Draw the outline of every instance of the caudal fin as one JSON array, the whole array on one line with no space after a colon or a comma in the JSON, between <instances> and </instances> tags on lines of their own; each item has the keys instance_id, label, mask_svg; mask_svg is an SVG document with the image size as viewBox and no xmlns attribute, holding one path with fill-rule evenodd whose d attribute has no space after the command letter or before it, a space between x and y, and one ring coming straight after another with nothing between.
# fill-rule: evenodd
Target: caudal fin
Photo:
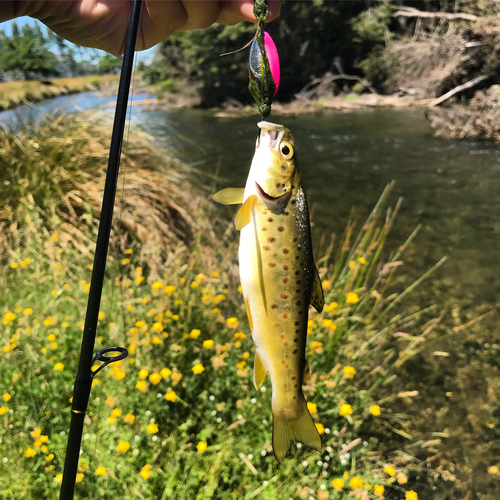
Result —
<instances>
[{"instance_id":1,"label":"caudal fin","mask_svg":"<svg viewBox=\"0 0 500 500\"><path fill-rule=\"evenodd\" d=\"M273 413L273 446L274 454L278 462L282 462L289 449L293 442L300 442L321 452L321 439L317 429L308 410L305 399L302 395L302 400L300 404L300 413L297 419L291 420L282 417Z\"/></svg>"}]
</instances>

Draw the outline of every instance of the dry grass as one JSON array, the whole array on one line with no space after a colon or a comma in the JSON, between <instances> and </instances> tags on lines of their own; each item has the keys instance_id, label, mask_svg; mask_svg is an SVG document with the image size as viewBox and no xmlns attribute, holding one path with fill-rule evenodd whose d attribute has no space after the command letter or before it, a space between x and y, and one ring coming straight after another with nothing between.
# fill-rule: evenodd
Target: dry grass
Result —
<instances>
[{"instance_id":1,"label":"dry grass","mask_svg":"<svg viewBox=\"0 0 500 500\"><path fill-rule=\"evenodd\" d=\"M69 78L63 78L49 79L41 81L37 80L29 81L16 81L0 83L0 109L9 109L25 102L37 102L44 99L55 97L65 94L76 93L90 90L94 90L99 87L117 83L119 79L119 75L103 75L99 76L85 76Z\"/></svg>"},{"instance_id":2,"label":"dry grass","mask_svg":"<svg viewBox=\"0 0 500 500\"><path fill-rule=\"evenodd\" d=\"M74 116L45 117L35 124L23 127L21 131L0 131L0 196L3 202L0 211L0 248L4 256L26 245L35 233L56 234L66 243L87 254L92 247L88 238L94 239L97 229L105 179L111 130L110 120L95 114L84 113ZM203 224L201 200L207 197L199 179L194 183L195 174L155 145L152 137L132 127L130 134L123 147L121 168L116 205L114 235L122 247L133 245L136 240L141 241L142 258L155 257L162 259L166 248L173 242L189 243L193 237L195 226Z\"/></svg>"}]
</instances>

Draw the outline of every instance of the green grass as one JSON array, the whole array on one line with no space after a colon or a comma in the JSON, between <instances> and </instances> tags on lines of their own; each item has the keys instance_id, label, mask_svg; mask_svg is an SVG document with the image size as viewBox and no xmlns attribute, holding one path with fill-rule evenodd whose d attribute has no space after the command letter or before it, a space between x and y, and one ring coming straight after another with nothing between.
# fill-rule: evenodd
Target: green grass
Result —
<instances>
[{"instance_id":1,"label":"green grass","mask_svg":"<svg viewBox=\"0 0 500 500\"><path fill-rule=\"evenodd\" d=\"M400 258L415 237L416 231L391 256L385 245L399 207L387 209L390 185L366 222L358 232L350 222L335 254L332 248L319 262L326 302L324 313L311 312L307 355L313 375L303 388L324 443L321 454L296 445L281 466L272 457L271 390L268 377L259 392L252 385L253 346L243 306L235 262L237 233L228 222L215 231L210 225L219 208L179 197L176 207L191 238L174 237L178 220L159 207L159 201L143 202L148 186L134 186L139 160L148 158L147 165L141 164L141 175L162 182L155 169L167 156L138 132L125 155L126 180L138 194L125 200L120 217L128 230L115 227L95 349L118 344L129 348L130 357L103 370L95 380L85 424L76 496L89 499L176 498L180 499L307 498L381 498L382 485L388 498L415 500L414 490L427 499L432 478L440 475L421 458L421 449L439 448L439 437L430 442L415 441L408 431L412 406L405 415L392 410L393 403L416 396L397 388L397 372L408 359L423 351L440 320L433 307L423 310L410 302L409 295L440 263L405 290L398 285L397 274L403 274ZM49 136L63 138L75 119L73 140L62 141L67 159L58 165L65 168L73 154L79 158L57 189L52 184L52 169L45 169L43 202L30 199L32 189L9 191L11 211L5 229L16 226L4 241L5 254L0 275L0 386L2 429L0 433L0 492L5 498L56 499L61 478L70 416L70 403L88 294L95 227L95 198L79 175L94 177L96 194L102 179L102 143L94 171L91 165L101 124L85 121L87 128L79 128L82 117L65 117L64 127L52 122ZM21 165L30 159L23 151L34 147L32 134L3 137L0 145L19 143L6 158ZM82 236L67 237L65 201L76 185L80 185L77 197L82 200L71 221ZM189 177L180 169L170 171L189 185ZM387 452L387 442L400 442ZM88 137L87 147L82 148L81 137ZM48 148L47 159L54 160L52 149ZM157 222L158 230L143 220Z\"/></svg>"}]
</instances>

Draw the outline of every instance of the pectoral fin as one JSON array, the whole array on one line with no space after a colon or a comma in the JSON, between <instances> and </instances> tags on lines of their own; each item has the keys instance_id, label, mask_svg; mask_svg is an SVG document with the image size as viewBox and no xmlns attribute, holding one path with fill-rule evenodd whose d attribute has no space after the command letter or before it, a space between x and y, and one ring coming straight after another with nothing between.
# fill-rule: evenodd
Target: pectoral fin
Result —
<instances>
[{"instance_id":1,"label":"pectoral fin","mask_svg":"<svg viewBox=\"0 0 500 500\"><path fill-rule=\"evenodd\" d=\"M257 198L257 195L250 195L246 200L242 206L241 206L236 215L235 222L236 229L240 230L246 226L251 220L251 212Z\"/></svg>"},{"instance_id":2,"label":"pectoral fin","mask_svg":"<svg viewBox=\"0 0 500 500\"><path fill-rule=\"evenodd\" d=\"M226 188L213 195L212 199L216 202L225 205L240 204L243 202L244 194L244 188Z\"/></svg>"},{"instance_id":3,"label":"pectoral fin","mask_svg":"<svg viewBox=\"0 0 500 500\"><path fill-rule=\"evenodd\" d=\"M316 267L314 269L314 274L312 290L311 297L311 304L318 312L322 312L324 305L324 298L322 286L318 271Z\"/></svg>"},{"instance_id":4,"label":"pectoral fin","mask_svg":"<svg viewBox=\"0 0 500 500\"><path fill-rule=\"evenodd\" d=\"M267 372L258 352L256 350L254 364L253 380L256 391L260 388L266 376Z\"/></svg>"},{"instance_id":5,"label":"pectoral fin","mask_svg":"<svg viewBox=\"0 0 500 500\"><path fill-rule=\"evenodd\" d=\"M305 363L303 374L303 383L308 381L311 375L310 367L309 366L307 360Z\"/></svg>"}]
</instances>

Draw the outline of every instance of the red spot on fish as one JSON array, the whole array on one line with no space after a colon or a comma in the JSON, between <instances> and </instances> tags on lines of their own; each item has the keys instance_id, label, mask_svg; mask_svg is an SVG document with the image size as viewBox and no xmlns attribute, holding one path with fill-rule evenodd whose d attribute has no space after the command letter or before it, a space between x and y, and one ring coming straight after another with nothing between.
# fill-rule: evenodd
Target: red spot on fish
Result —
<instances>
[{"instance_id":1,"label":"red spot on fish","mask_svg":"<svg viewBox=\"0 0 500 500\"><path fill-rule=\"evenodd\" d=\"M281 336L281 339L284 339L285 337L285 336L283 333Z\"/></svg>"},{"instance_id":2,"label":"red spot on fish","mask_svg":"<svg viewBox=\"0 0 500 500\"><path fill-rule=\"evenodd\" d=\"M273 222L273 218L271 217L270 217L266 220L269 222Z\"/></svg>"},{"instance_id":3,"label":"red spot on fish","mask_svg":"<svg viewBox=\"0 0 500 500\"><path fill-rule=\"evenodd\" d=\"M288 266L286 265L284 265L283 268L283 270L286 270L284 271L288 270Z\"/></svg>"},{"instance_id":4,"label":"red spot on fish","mask_svg":"<svg viewBox=\"0 0 500 500\"><path fill-rule=\"evenodd\" d=\"M285 248L284 247L283 252L284 254L288 254L289 252L289 250Z\"/></svg>"},{"instance_id":5,"label":"red spot on fish","mask_svg":"<svg viewBox=\"0 0 500 500\"><path fill-rule=\"evenodd\" d=\"M263 250L268 251L270 250L270 247L268 246L263 246Z\"/></svg>"},{"instance_id":6,"label":"red spot on fish","mask_svg":"<svg viewBox=\"0 0 500 500\"><path fill-rule=\"evenodd\" d=\"M289 296L285 294L281 294L281 296L283 299L287 299L288 297Z\"/></svg>"},{"instance_id":7,"label":"red spot on fish","mask_svg":"<svg viewBox=\"0 0 500 500\"><path fill-rule=\"evenodd\" d=\"M273 266L274 268L276 264L272 262L270 262L269 265L269 267L273 268Z\"/></svg>"},{"instance_id":8,"label":"red spot on fish","mask_svg":"<svg viewBox=\"0 0 500 500\"><path fill-rule=\"evenodd\" d=\"M288 368L289 367L288 364L285 364L285 368ZM285 385L285 387L286 387L286 386Z\"/></svg>"},{"instance_id":9,"label":"red spot on fish","mask_svg":"<svg viewBox=\"0 0 500 500\"><path fill-rule=\"evenodd\" d=\"M282 316L283 318L287 318L287 314L283 314Z\"/></svg>"},{"instance_id":10,"label":"red spot on fish","mask_svg":"<svg viewBox=\"0 0 500 500\"><path fill-rule=\"evenodd\" d=\"M279 323L275 323L275 327L279 327Z\"/></svg>"},{"instance_id":11,"label":"red spot on fish","mask_svg":"<svg viewBox=\"0 0 500 500\"><path fill-rule=\"evenodd\" d=\"M283 342L285 343L282 345L287 346L288 345L287 342Z\"/></svg>"},{"instance_id":12,"label":"red spot on fish","mask_svg":"<svg viewBox=\"0 0 500 500\"><path fill-rule=\"evenodd\" d=\"M278 230L281 232L284 232L285 231L285 227L284 226L280 226L279 228L278 226Z\"/></svg>"},{"instance_id":13,"label":"red spot on fish","mask_svg":"<svg viewBox=\"0 0 500 500\"><path fill-rule=\"evenodd\" d=\"M268 236L267 241L271 243L275 241L275 238L273 237L269 237Z\"/></svg>"},{"instance_id":14,"label":"red spot on fish","mask_svg":"<svg viewBox=\"0 0 500 500\"><path fill-rule=\"evenodd\" d=\"M268 229L266 227L262 227L261 229L262 231L266 231Z\"/></svg>"},{"instance_id":15,"label":"red spot on fish","mask_svg":"<svg viewBox=\"0 0 500 500\"><path fill-rule=\"evenodd\" d=\"M285 277L283 280L283 283L287 283L288 281L287 277L286 279Z\"/></svg>"}]
</instances>

